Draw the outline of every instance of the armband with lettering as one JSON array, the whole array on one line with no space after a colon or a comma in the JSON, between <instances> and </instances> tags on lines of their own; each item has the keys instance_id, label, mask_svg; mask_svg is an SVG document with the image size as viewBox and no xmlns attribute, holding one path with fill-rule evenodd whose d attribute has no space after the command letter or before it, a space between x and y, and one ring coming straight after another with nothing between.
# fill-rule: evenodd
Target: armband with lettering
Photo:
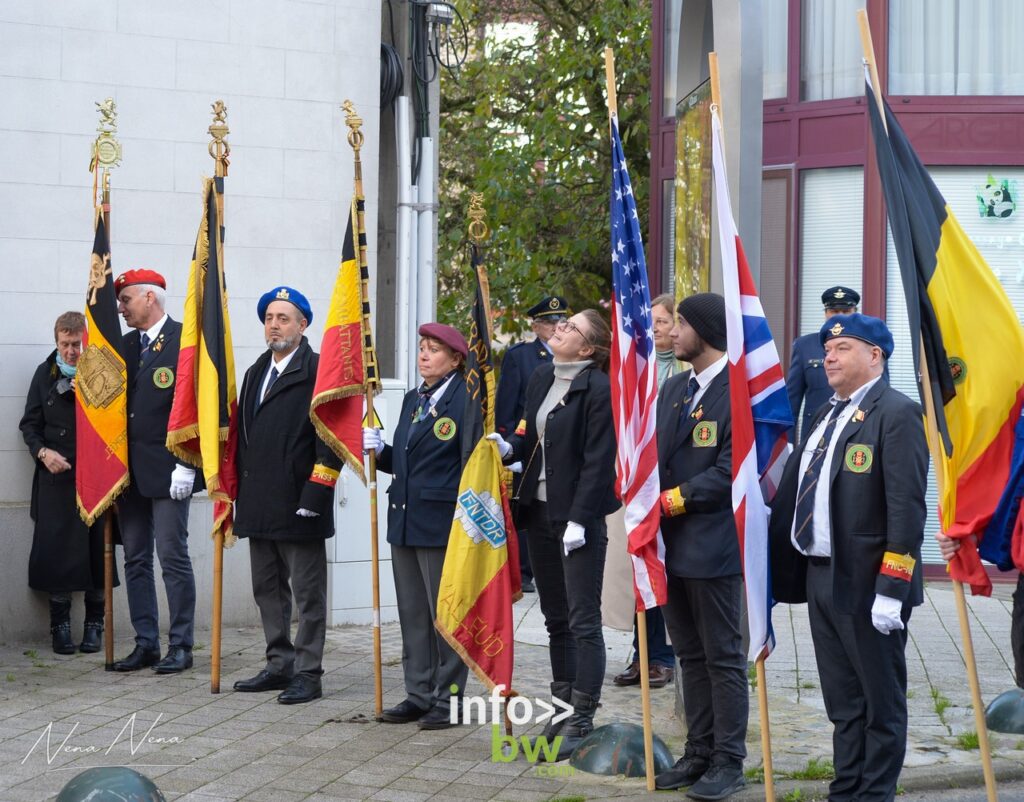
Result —
<instances>
[{"instance_id":1,"label":"armband with lettering","mask_svg":"<svg viewBox=\"0 0 1024 802\"><path fill-rule=\"evenodd\" d=\"M335 486L340 475L340 471L318 462L314 467L310 477L310 481L332 488Z\"/></svg>"},{"instance_id":2,"label":"armband with lettering","mask_svg":"<svg viewBox=\"0 0 1024 802\"><path fill-rule=\"evenodd\" d=\"M678 487L662 492L660 498L662 510L665 516L669 517L673 517L686 513L685 501L681 494L680 489Z\"/></svg>"},{"instance_id":3,"label":"armband with lettering","mask_svg":"<svg viewBox=\"0 0 1024 802\"><path fill-rule=\"evenodd\" d=\"M891 551L886 551L883 556L880 571L882 575L889 576L903 581L910 582L913 576L916 561L910 554L903 554Z\"/></svg>"}]
</instances>

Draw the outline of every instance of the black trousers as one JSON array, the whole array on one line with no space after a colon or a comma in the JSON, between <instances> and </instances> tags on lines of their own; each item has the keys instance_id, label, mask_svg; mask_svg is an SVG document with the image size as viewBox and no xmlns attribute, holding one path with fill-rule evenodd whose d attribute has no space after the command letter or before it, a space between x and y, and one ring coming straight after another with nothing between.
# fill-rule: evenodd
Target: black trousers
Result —
<instances>
[{"instance_id":1,"label":"black trousers","mask_svg":"<svg viewBox=\"0 0 1024 802\"><path fill-rule=\"evenodd\" d=\"M673 649L680 662L684 709L688 729L686 749L688 753L710 758L714 763L729 764L742 763L746 755L745 741L749 708L745 657L740 629L742 584L741 575L701 579L678 577L668 574L668 604L664 609L666 625Z\"/></svg>"},{"instance_id":2,"label":"black trousers","mask_svg":"<svg viewBox=\"0 0 1024 802\"><path fill-rule=\"evenodd\" d=\"M833 602L832 565L809 564L807 572L807 593L811 633L826 711L834 726L833 743L835 774L829 792L829 802L892 802L906 749L907 720L905 647L907 639L907 629L883 635L873 627L869 611L847 616L836 611ZM910 616L910 608L906 606L903 616L905 626Z\"/></svg>"},{"instance_id":3,"label":"black trousers","mask_svg":"<svg viewBox=\"0 0 1024 802\"><path fill-rule=\"evenodd\" d=\"M1024 572L1019 574L1016 590L1013 595L1011 626L1011 649L1013 654L1016 683L1020 688L1024 688Z\"/></svg>"},{"instance_id":4,"label":"black trousers","mask_svg":"<svg viewBox=\"0 0 1024 802\"><path fill-rule=\"evenodd\" d=\"M587 523L585 532L586 544L565 556L562 541L566 523L554 523L548 520L546 503L534 501L530 506L528 533L535 583L549 638L549 652L553 681L568 682L577 690L599 699L606 666L606 655L600 608L605 558L607 549L607 529L603 518Z\"/></svg>"}]
</instances>

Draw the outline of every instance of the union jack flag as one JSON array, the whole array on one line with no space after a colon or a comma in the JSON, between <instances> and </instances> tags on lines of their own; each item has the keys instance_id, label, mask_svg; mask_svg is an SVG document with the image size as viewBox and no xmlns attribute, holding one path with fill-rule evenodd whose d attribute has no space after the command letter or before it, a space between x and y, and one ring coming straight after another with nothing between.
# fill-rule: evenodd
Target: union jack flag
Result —
<instances>
[{"instance_id":1,"label":"union jack flag","mask_svg":"<svg viewBox=\"0 0 1024 802\"><path fill-rule=\"evenodd\" d=\"M660 529L660 491L655 423L656 413L657 376L647 270L637 211L619 134L617 116L611 116L612 190L610 207L612 272L613 276L611 382L613 410L617 439L617 491L625 506L625 524L634 573L634 584L638 611L665 604L667 600L664 544Z\"/></svg>"},{"instance_id":2,"label":"union jack flag","mask_svg":"<svg viewBox=\"0 0 1024 802\"><path fill-rule=\"evenodd\" d=\"M786 434L793 424L781 363L750 271L732 213L724 158L721 126L716 110L712 110L712 157L723 271L727 329L732 431L732 499L745 580L751 659L768 656L776 644L771 622L772 599L768 539L768 504L774 495L790 449Z\"/></svg>"}]
</instances>

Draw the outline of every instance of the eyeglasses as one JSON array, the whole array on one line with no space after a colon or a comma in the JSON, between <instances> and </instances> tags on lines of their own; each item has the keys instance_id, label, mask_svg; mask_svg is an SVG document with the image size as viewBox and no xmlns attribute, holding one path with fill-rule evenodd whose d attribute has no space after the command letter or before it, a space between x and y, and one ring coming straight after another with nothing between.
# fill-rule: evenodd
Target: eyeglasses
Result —
<instances>
[{"instance_id":1,"label":"eyeglasses","mask_svg":"<svg viewBox=\"0 0 1024 802\"><path fill-rule=\"evenodd\" d=\"M591 338L571 320L567 318L558 321L557 327L569 331L579 334L582 339L589 344L593 345Z\"/></svg>"}]
</instances>

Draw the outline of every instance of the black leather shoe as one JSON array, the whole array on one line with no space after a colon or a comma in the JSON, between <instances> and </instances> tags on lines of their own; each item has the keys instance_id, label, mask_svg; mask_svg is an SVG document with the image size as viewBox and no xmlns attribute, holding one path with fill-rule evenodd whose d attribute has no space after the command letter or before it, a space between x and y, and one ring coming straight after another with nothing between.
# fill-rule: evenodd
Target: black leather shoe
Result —
<instances>
[{"instance_id":1,"label":"black leather shoe","mask_svg":"<svg viewBox=\"0 0 1024 802\"><path fill-rule=\"evenodd\" d=\"M277 696L277 701L282 704L295 704L306 703L322 697L322 686L319 677L311 676L304 674L298 674L293 677L285 690Z\"/></svg>"},{"instance_id":2,"label":"black leather shoe","mask_svg":"<svg viewBox=\"0 0 1024 802\"><path fill-rule=\"evenodd\" d=\"M617 686L632 686L640 684L640 670L639 661L634 661L629 664L625 670L613 678L613 683Z\"/></svg>"},{"instance_id":3,"label":"black leather shoe","mask_svg":"<svg viewBox=\"0 0 1024 802\"><path fill-rule=\"evenodd\" d=\"M156 649L145 649L137 644L132 653L127 657L113 664L112 670L122 672L127 672L140 670L144 668L156 665L160 660L160 652Z\"/></svg>"},{"instance_id":4,"label":"black leather shoe","mask_svg":"<svg viewBox=\"0 0 1024 802\"><path fill-rule=\"evenodd\" d=\"M381 716L381 721L389 723L406 723L417 721L426 715L428 710L419 707L409 700L405 699L397 706L384 710Z\"/></svg>"},{"instance_id":5,"label":"black leather shoe","mask_svg":"<svg viewBox=\"0 0 1024 802\"><path fill-rule=\"evenodd\" d=\"M657 775L655 779L655 786L657 790L672 790L692 785L702 777L708 769L710 764L707 758L685 753L675 764L672 768Z\"/></svg>"},{"instance_id":6,"label":"black leather shoe","mask_svg":"<svg viewBox=\"0 0 1024 802\"><path fill-rule=\"evenodd\" d=\"M261 692L286 689L291 681L291 677L269 671L264 669L255 676L248 679L238 681L233 684L234 691L245 692Z\"/></svg>"},{"instance_id":7,"label":"black leather shoe","mask_svg":"<svg viewBox=\"0 0 1024 802\"><path fill-rule=\"evenodd\" d=\"M179 646L170 646L166 656L153 667L154 672L161 674L167 674L178 673L193 667L193 657L191 649Z\"/></svg>"},{"instance_id":8,"label":"black leather shoe","mask_svg":"<svg viewBox=\"0 0 1024 802\"><path fill-rule=\"evenodd\" d=\"M450 719L450 710L435 706L419 718L418 723L419 730L439 730L457 726L458 722L453 723Z\"/></svg>"},{"instance_id":9,"label":"black leather shoe","mask_svg":"<svg viewBox=\"0 0 1024 802\"><path fill-rule=\"evenodd\" d=\"M711 766L704 774L687 792L688 797L698 800L720 800L742 789L746 784L741 765L729 764L722 765L716 764Z\"/></svg>"},{"instance_id":10,"label":"black leather shoe","mask_svg":"<svg viewBox=\"0 0 1024 802\"><path fill-rule=\"evenodd\" d=\"M83 653L95 653L100 651L102 644L103 622L96 622L87 620L84 625L83 638L79 646L79 650Z\"/></svg>"},{"instance_id":11,"label":"black leather shoe","mask_svg":"<svg viewBox=\"0 0 1024 802\"><path fill-rule=\"evenodd\" d=\"M51 626L52 646L54 653L61 655L67 655L74 654L76 649L73 641L71 637L70 623L66 621L61 623Z\"/></svg>"}]
</instances>

